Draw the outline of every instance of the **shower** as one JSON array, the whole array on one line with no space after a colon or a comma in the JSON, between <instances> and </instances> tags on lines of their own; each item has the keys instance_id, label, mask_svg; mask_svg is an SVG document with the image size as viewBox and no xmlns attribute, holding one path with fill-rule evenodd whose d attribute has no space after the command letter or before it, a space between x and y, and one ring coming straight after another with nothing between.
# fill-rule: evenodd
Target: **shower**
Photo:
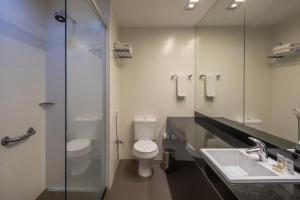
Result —
<instances>
[{"instance_id":1,"label":"shower","mask_svg":"<svg viewBox=\"0 0 300 200\"><path fill-rule=\"evenodd\" d=\"M106 66L105 57L106 49L104 45L106 41L106 27L98 17L99 15L91 6L89 0L78 1L52 0L4 0L1 6L0 19L0 42L2 46L0 68L1 79L0 100L0 141L0 166L0 188L1 200L43 200L48 199L67 200L78 199L78 195L83 199L101 199L106 187L106 102ZM86 46L91 48L81 48Z\"/></svg>"},{"instance_id":2,"label":"shower","mask_svg":"<svg viewBox=\"0 0 300 200\"><path fill-rule=\"evenodd\" d=\"M67 13L67 15L63 9L59 9L61 10L57 10L54 14L55 19L60 22L65 22L66 20L66 15L68 20L69 19L70 19L74 25L75 24L78 22L74 19L74 18Z\"/></svg>"},{"instance_id":3,"label":"shower","mask_svg":"<svg viewBox=\"0 0 300 200\"><path fill-rule=\"evenodd\" d=\"M55 19L60 22L65 22L66 18L65 17L65 11L63 10L59 10L55 12L54 15Z\"/></svg>"}]
</instances>

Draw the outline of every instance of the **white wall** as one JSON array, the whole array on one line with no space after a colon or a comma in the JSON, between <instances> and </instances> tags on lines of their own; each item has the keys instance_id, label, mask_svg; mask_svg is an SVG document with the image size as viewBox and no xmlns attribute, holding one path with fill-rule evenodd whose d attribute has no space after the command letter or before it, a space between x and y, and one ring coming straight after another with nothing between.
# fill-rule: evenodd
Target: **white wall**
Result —
<instances>
[{"instance_id":1,"label":"white wall","mask_svg":"<svg viewBox=\"0 0 300 200\"><path fill-rule=\"evenodd\" d=\"M109 50L108 55L109 53L109 120L109 131L108 146L109 150L108 169L109 173L108 182L109 189L111 187L114 177L115 172L117 168L118 163L117 156L117 147L115 142L116 140L116 115L120 110L120 76L121 78L120 72L120 68L118 60L114 58L113 49L114 42L119 40L119 29L117 21L115 17L112 8L110 12L109 35ZM118 131L119 129L119 122L118 124Z\"/></svg>"},{"instance_id":2,"label":"white wall","mask_svg":"<svg viewBox=\"0 0 300 200\"><path fill-rule=\"evenodd\" d=\"M0 64L0 138L5 136L14 137L25 134L28 127L33 127L38 132L25 141L14 146L10 147L6 147L0 146L0 188L1 200L34 200L45 187L45 129L44 125L45 115L44 111L37 105L44 99L45 85L45 68L46 64L45 37L44 17L45 9L43 2L36 0L30 1L7 1L1 5L0 12L0 41L1 45Z\"/></svg>"},{"instance_id":3,"label":"white wall","mask_svg":"<svg viewBox=\"0 0 300 200\"><path fill-rule=\"evenodd\" d=\"M120 127L119 131L120 139L125 142L124 148L120 145L120 155L121 159L126 159L133 158L132 153L132 149L134 140L133 125L133 119L137 116L153 116L157 118L157 140L161 137L167 117L174 116L193 116L194 108L194 92L195 48L195 33L193 28L125 28L120 31L121 42L130 42L133 46L133 58L124 60L122 64L121 73L121 97L120 120ZM192 80L188 80L187 98L183 101L177 101L175 89L175 81L170 79L173 73L180 75L193 74Z\"/></svg>"},{"instance_id":4,"label":"white wall","mask_svg":"<svg viewBox=\"0 0 300 200\"><path fill-rule=\"evenodd\" d=\"M220 117L225 117L233 120L238 119L242 119L243 115L243 64L244 60L243 45L243 29L240 27L198 27L196 32L197 36L196 49L197 56L196 57L196 97L195 108L196 110L209 116ZM221 75L220 79L216 81L216 96L212 99L207 99L205 95L205 83L204 79L199 79L199 74L216 74L217 72Z\"/></svg>"}]
</instances>

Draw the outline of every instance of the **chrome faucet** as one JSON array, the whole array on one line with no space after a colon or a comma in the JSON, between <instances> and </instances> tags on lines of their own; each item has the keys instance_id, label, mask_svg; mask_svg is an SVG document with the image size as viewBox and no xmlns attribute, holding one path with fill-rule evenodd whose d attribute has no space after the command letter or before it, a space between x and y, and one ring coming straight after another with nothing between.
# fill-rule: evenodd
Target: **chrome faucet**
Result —
<instances>
[{"instance_id":1,"label":"chrome faucet","mask_svg":"<svg viewBox=\"0 0 300 200\"><path fill-rule=\"evenodd\" d=\"M266 162L268 159L267 151L267 147L266 147L265 143L257 139L252 137L247 137L251 140L256 143L256 146L255 146L251 148L246 150L247 155L248 154L252 154L254 153L258 155L259 157L259 161L264 162Z\"/></svg>"},{"instance_id":2,"label":"chrome faucet","mask_svg":"<svg viewBox=\"0 0 300 200\"><path fill-rule=\"evenodd\" d=\"M298 122L298 141L300 141L300 112L297 108L293 108L293 110L297 118Z\"/></svg>"}]
</instances>

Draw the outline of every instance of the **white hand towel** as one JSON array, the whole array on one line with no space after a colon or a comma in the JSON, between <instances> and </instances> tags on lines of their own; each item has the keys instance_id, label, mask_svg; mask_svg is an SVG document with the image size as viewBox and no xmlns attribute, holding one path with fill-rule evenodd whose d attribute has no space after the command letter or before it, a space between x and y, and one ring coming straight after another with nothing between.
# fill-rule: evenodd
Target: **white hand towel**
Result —
<instances>
[{"instance_id":1,"label":"white hand towel","mask_svg":"<svg viewBox=\"0 0 300 200\"><path fill-rule=\"evenodd\" d=\"M206 75L205 84L206 97L210 97L210 98L215 96L216 94L216 75Z\"/></svg>"},{"instance_id":2,"label":"white hand towel","mask_svg":"<svg viewBox=\"0 0 300 200\"><path fill-rule=\"evenodd\" d=\"M187 85L187 80L186 76L177 76L176 83L176 89L177 97L186 97Z\"/></svg>"}]
</instances>

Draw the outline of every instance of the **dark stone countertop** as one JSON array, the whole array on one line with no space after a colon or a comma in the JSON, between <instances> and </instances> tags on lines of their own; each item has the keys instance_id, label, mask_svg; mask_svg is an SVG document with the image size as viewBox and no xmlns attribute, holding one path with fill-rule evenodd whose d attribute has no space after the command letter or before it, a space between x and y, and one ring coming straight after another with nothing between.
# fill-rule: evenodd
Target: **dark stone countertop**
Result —
<instances>
[{"instance_id":1,"label":"dark stone countertop","mask_svg":"<svg viewBox=\"0 0 300 200\"><path fill-rule=\"evenodd\" d=\"M202 148L248 148L249 144L232 136L233 134L225 132L219 128L204 120L202 121L193 117L168 117L166 131L170 135L175 135L181 142L185 144L185 148L195 160L199 167L205 172L203 163L211 168L218 177L235 197L240 200L261 200L259 199L268 200L300 200L300 183L243 183L233 184L228 182L225 178L209 161L202 157L202 155L199 150ZM211 175L207 174L208 178Z\"/></svg>"}]
</instances>

